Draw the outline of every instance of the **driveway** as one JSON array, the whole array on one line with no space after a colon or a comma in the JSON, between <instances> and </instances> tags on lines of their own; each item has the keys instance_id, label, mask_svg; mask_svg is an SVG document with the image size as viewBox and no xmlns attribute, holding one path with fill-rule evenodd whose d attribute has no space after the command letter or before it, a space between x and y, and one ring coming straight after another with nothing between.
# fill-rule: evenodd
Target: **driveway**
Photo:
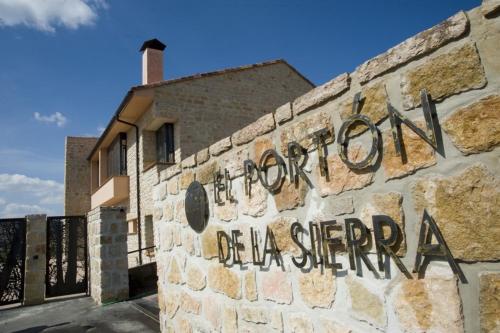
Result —
<instances>
[{"instance_id":1,"label":"driveway","mask_svg":"<svg viewBox=\"0 0 500 333\"><path fill-rule=\"evenodd\" d=\"M144 333L159 332L159 329L156 294L139 299L126 301L103 306L97 306L90 297L83 297L49 302L41 305L12 308L13 309L0 310L0 332L7 333L67 332L69 333L86 332L139 332Z\"/></svg>"}]
</instances>

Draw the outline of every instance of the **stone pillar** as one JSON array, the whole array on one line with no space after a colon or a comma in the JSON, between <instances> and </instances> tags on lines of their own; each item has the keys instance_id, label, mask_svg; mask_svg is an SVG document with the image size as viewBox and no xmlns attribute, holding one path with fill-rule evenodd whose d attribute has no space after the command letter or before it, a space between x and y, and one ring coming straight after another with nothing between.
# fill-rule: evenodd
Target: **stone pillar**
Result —
<instances>
[{"instance_id":1,"label":"stone pillar","mask_svg":"<svg viewBox=\"0 0 500 333\"><path fill-rule=\"evenodd\" d=\"M28 215L26 218L26 252L25 269L24 292L24 296L23 305L33 305L43 303L45 299L45 285L46 263L46 232L47 228L46 215Z\"/></svg>"},{"instance_id":2,"label":"stone pillar","mask_svg":"<svg viewBox=\"0 0 500 333\"><path fill-rule=\"evenodd\" d=\"M124 300L128 298L129 292L127 250L127 227L125 209L118 207L97 207L88 213L88 236L90 267L90 292L93 299L100 304Z\"/></svg>"}]
</instances>

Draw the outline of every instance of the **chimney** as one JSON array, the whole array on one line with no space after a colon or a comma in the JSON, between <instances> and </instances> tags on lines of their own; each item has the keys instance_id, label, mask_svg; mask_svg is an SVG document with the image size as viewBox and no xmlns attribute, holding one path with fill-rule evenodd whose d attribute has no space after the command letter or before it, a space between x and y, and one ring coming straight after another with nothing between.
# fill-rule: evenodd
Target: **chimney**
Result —
<instances>
[{"instance_id":1,"label":"chimney","mask_svg":"<svg viewBox=\"0 0 500 333\"><path fill-rule=\"evenodd\" d=\"M165 49L166 45L161 42L157 39L150 39L152 40L145 41L140 49L143 54L142 59L142 84L144 85L158 82L163 81L163 50Z\"/></svg>"}]
</instances>

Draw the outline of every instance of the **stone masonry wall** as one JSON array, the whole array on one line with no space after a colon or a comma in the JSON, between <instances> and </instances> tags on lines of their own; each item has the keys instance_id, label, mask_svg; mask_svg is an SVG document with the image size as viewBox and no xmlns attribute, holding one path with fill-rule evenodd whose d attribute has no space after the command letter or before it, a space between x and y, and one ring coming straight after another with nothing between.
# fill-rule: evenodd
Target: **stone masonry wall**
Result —
<instances>
[{"instance_id":1,"label":"stone masonry wall","mask_svg":"<svg viewBox=\"0 0 500 333\"><path fill-rule=\"evenodd\" d=\"M162 332L431 332L496 332L500 329L498 293L500 274L500 98L500 19L495 2L486 2L482 7L459 13L359 66L354 73L343 74L284 105L253 123L161 172L159 182L153 187L155 236ZM308 222L335 220L343 227L345 218L359 218L373 232L371 216L381 214L390 216L400 228L399 240L392 248L411 273L416 256L419 232L424 208L434 219L466 278L466 284L459 281L445 260L430 260L423 277L406 278L391 259L388 275L377 280L364 263L360 277L350 268L344 239L336 254L336 262L343 265L335 270L322 267L298 269L291 261L300 257L300 250L290 237L290 225L298 221L306 230L303 243L308 247ZM257 162L265 149L274 148L287 162L287 143L294 140L310 151L304 172L312 187L299 178L299 186L290 183L288 170L280 189L271 194L258 183L253 184L251 199L244 194L243 161L248 158ZM363 170L350 169L340 158L336 139L344 120L349 116L354 95L360 91L364 99L360 112L377 125L381 143L373 162ZM427 89L437 116L437 150L433 148L406 126L402 124L403 152L400 157L396 154L386 102L425 130L420 90ZM203 184L208 195L210 215L207 228L199 235L189 227L185 213L185 190L194 179ZM273 232L283 262L279 267L275 261L260 268L252 263L250 229L257 231L257 245L262 250L267 227ZM241 230L241 264L226 265L219 263L216 233L219 229L230 235L231 230ZM224 200L222 205L214 204L213 174L226 167L232 177L233 202ZM373 137L361 126L355 126L348 152L349 160L360 161L368 152ZM320 174L316 147L308 135L326 127L333 130L335 136L326 136L328 179ZM371 263L377 268L376 246L369 242L362 246ZM345 237L345 229L338 236Z\"/></svg>"},{"instance_id":2,"label":"stone masonry wall","mask_svg":"<svg viewBox=\"0 0 500 333\"><path fill-rule=\"evenodd\" d=\"M65 148L65 166L64 185L65 189L64 206L64 215L84 215L91 209L90 176L90 167L87 158L96 143L98 138L88 137L66 137Z\"/></svg>"},{"instance_id":3,"label":"stone masonry wall","mask_svg":"<svg viewBox=\"0 0 500 333\"><path fill-rule=\"evenodd\" d=\"M28 215L26 218L26 249L25 270L24 293L23 305L34 305L43 303L45 299L46 256L46 232L47 228L46 219L46 215Z\"/></svg>"},{"instance_id":4,"label":"stone masonry wall","mask_svg":"<svg viewBox=\"0 0 500 333\"><path fill-rule=\"evenodd\" d=\"M88 237L90 265L90 290L92 298L99 304L103 304L116 301L127 300L129 293L127 251L127 226L124 209L119 207L97 207L88 213Z\"/></svg>"}]
</instances>

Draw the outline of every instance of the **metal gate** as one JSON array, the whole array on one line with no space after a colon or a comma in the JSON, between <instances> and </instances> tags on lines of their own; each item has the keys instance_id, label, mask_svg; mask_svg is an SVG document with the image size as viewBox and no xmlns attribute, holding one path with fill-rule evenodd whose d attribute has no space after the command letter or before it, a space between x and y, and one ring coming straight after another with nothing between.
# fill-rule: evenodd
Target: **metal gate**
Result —
<instances>
[{"instance_id":1,"label":"metal gate","mask_svg":"<svg viewBox=\"0 0 500 333\"><path fill-rule=\"evenodd\" d=\"M59 216L57 217L48 217L47 220L46 287L46 296L51 297L79 293L83 293L88 291L88 273L87 250L87 222L85 216Z\"/></svg>"},{"instance_id":2,"label":"metal gate","mask_svg":"<svg viewBox=\"0 0 500 333\"><path fill-rule=\"evenodd\" d=\"M0 219L0 305L22 302L24 293L25 256L26 246L26 222L25 218L13 218L11 219Z\"/></svg>"}]
</instances>

